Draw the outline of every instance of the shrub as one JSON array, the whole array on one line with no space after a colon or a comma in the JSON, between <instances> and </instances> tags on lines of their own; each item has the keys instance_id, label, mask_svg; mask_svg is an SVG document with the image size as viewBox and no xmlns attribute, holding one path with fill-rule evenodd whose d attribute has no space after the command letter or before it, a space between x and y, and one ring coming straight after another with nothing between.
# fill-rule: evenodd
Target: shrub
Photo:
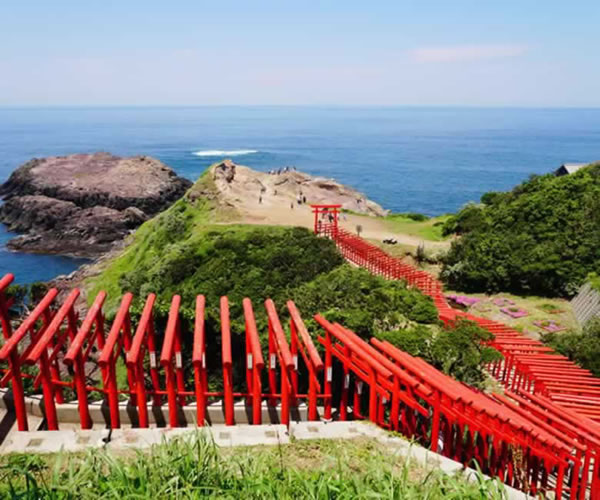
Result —
<instances>
[{"instance_id":1,"label":"shrub","mask_svg":"<svg viewBox=\"0 0 600 500\"><path fill-rule=\"evenodd\" d=\"M600 376L600 319L591 319L585 326L582 332L564 332L550 333L543 335L542 339L547 344L582 367L588 369L596 376Z\"/></svg>"},{"instance_id":2,"label":"shrub","mask_svg":"<svg viewBox=\"0 0 600 500\"><path fill-rule=\"evenodd\" d=\"M34 282L30 284L13 284L8 287L5 292L7 297L13 300L13 302L9 311L10 315L14 317L22 317L28 314L32 305L36 305L43 297L47 292L49 288L48 284L43 282Z\"/></svg>"},{"instance_id":3,"label":"shrub","mask_svg":"<svg viewBox=\"0 0 600 500\"><path fill-rule=\"evenodd\" d=\"M599 292L600 292L600 276L595 272L590 272L586 278L586 281L588 281L593 289Z\"/></svg>"},{"instance_id":4,"label":"shrub","mask_svg":"<svg viewBox=\"0 0 600 500\"><path fill-rule=\"evenodd\" d=\"M423 222L429 220L428 216L423 214L410 212L405 213L397 214L417 222Z\"/></svg>"},{"instance_id":5,"label":"shrub","mask_svg":"<svg viewBox=\"0 0 600 500\"><path fill-rule=\"evenodd\" d=\"M470 203L465 205L459 213L451 217L445 222L441 233L445 236L452 234L463 234L482 229L486 226L486 222L485 210L483 206L478 204Z\"/></svg>"},{"instance_id":6,"label":"shrub","mask_svg":"<svg viewBox=\"0 0 600 500\"><path fill-rule=\"evenodd\" d=\"M390 343L414 356L420 357L445 373L460 381L482 388L486 379L484 368L487 363L501 358L501 354L495 349L485 345L485 341L491 340L493 335L473 322L465 320L461 320L449 328L437 329L420 325L411 329L378 333L377 337Z\"/></svg>"},{"instance_id":7,"label":"shrub","mask_svg":"<svg viewBox=\"0 0 600 500\"><path fill-rule=\"evenodd\" d=\"M344 265L318 277L314 280L291 291L291 297L307 319L319 311L328 321L337 321L364 338L369 338L377 331L398 329L412 322L428 324L437 322L437 312L431 299L416 290L409 290L402 281L389 281L371 274L366 270Z\"/></svg>"}]
</instances>

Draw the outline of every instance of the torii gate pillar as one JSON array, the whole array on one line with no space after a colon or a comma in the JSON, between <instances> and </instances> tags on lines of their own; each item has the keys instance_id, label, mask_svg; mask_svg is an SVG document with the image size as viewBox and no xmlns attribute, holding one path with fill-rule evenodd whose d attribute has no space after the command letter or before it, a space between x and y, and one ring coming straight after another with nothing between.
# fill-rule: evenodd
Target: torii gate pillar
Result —
<instances>
[{"instance_id":1,"label":"torii gate pillar","mask_svg":"<svg viewBox=\"0 0 600 500\"><path fill-rule=\"evenodd\" d=\"M314 204L310 205L314 214L314 230L315 234L322 234L334 236L337 235L338 229L338 223L341 206L340 204L321 205Z\"/></svg>"}]
</instances>

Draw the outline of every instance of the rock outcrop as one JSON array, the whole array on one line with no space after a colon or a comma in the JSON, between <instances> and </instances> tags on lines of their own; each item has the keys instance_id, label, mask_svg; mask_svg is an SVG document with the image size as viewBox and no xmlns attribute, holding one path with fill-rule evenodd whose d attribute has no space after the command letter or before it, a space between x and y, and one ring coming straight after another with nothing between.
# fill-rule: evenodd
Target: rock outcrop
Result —
<instances>
[{"instance_id":1,"label":"rock outcrop","mask_svg":"<svg viewBox=\"0 0 600 500\"><path fill-rule=\"evenodd\" d=\"M379 217L387 215L388 211L358 191L329 178L317 177L289 168L273 173L260 172L244 166L238 165L229 159L213 166L213 179L221 202L227 203L243 212L251 212L257 208L256 203L260 196L260 204L265 207L271 207L276 210L289 206L290 202L295 204L298 199L314 204L340 204L342 208L366 215ZM309 216L307 220L310 224L312 220ZM272 215L273 221L277 220Z\"/></svg>"},{"instance_id":2,"label":"rock outcrop","mask_svg":"<svg viewBox=\"0 0 600 500\"><path fill-rule=\"evenodd\" d=\"M9 230L25 234L9 241L8 248L21 251L95 257L107 251L148 218L163 210L183 195L192 183L176 175L174 171L154 158L143 156L122 158L106 153L93 153L31 160L17 169L0 188L0 194L6 202L0 207L0 221L6 224Z\"/></svg>"}]
</instances>

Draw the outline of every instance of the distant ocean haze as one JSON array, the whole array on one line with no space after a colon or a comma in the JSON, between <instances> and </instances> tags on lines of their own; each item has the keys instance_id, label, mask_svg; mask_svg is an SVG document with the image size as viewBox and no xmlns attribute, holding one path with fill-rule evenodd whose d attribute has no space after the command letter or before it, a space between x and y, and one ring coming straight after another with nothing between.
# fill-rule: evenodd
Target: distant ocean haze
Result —
<instances>
[{"instance_id":1,"label":"distant ocean haze","mask_svg":"<svg viewBox=\"0 0 600 500\"><path fill-rule=\"evenodd\" d=\"M398 108L231 107L149 108L0 108L0 178L6 179L14 169L31 158L101 150L120 155L151 155L161 160L193 181L211 164L225 157L259 170L294 166L310 174L330 177L356 188L385 207L396 212L419 212L431 215L453 212L469 201L477 201L485 191L510 189L530 175L550 172L565 162L584 162L600 160L600 109ZM80 262L57 257L29 256L25 258L3 250L0 254L0 272L12 271L30 281L73 270Z\"/></svg>"}]
</instances>

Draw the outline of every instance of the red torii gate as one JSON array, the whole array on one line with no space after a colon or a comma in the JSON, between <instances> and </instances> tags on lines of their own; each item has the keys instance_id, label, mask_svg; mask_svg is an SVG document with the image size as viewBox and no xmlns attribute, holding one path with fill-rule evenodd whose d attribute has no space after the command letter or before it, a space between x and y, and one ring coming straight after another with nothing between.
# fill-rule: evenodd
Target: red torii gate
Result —
<instances>
[{"instance_id":1,"label":"red torii gate","mask_svg":"<svg viewBox=\"0 0 600 500\"><path fill-rule=\"evenodd\" d=\"M311 204L312 211L314 214L314 230L315 234L337 235L338 229L338 222L341 204ZM326 216L327 220L324 224L321 219Z\"/></svg>"}]
</instances>

